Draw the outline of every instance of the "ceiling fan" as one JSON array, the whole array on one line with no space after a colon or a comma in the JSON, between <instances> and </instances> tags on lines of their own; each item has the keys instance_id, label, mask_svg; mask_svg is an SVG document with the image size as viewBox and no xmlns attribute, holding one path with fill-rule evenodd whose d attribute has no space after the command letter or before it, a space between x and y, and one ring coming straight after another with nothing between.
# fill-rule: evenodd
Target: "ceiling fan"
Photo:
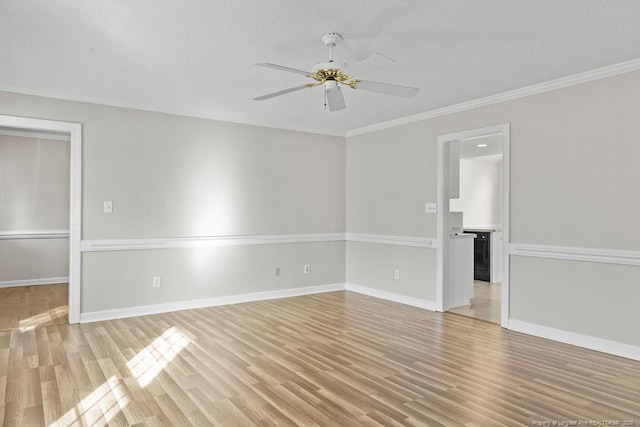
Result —
<instances>
[{"instance_id":1,"label":"ceiling fan","mask_svg":"<svg viewBox=\"0 0 640 427\"><path fill-rule=\"evenodd\" d=\"M342 35L335 33L327 33L322 36L322 40L329 49L329 61L317 64L310 72L270 63L257 63L256 65L302 75L311 78L316 81L254 98L257 102L307 88L319 86L324 86L325 106L331 111L338 111L346 108L346 106L340 85L344 85L352 88L408 98L412 98L419 92L418 88L378 82L355 79L354 75L395 63L393 59L381 54L376 53L363 60L350 65L336 63L333 58L333 49L338 41L342 40Z\"/></svg>"}]
</instances>

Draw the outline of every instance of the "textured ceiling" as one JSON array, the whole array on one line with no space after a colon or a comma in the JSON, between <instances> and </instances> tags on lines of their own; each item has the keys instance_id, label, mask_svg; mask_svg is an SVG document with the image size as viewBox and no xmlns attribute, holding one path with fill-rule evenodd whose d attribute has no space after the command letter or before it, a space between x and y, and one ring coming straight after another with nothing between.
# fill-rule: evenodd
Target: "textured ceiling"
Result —
<instances>
[{"instance_id":1,"label":"textured ceiling","mask_svg":"<svg viewBox=\"0 0 640 427\"><path fill-rule=\"evenodd\" d=\"M425 1L421 0L316 1L108 0L0 0L0 89L232 121L335 134L535 84L640 57L640 2L629 0L538 0L534 1L492 0ZM365 79L420 87L419 96L407 99L344 88L347 109L332 113L324 109L322 89L314 87L258 103L251 98L308 82L306 77L253 66L257 62L271 62L305 70L327 59L327 50L319 38L324 32L340 32L345 38L335 50L336 61L352 63L378 51L397 60L394 66L359 76Z\"/></svg>"}]
</instances>

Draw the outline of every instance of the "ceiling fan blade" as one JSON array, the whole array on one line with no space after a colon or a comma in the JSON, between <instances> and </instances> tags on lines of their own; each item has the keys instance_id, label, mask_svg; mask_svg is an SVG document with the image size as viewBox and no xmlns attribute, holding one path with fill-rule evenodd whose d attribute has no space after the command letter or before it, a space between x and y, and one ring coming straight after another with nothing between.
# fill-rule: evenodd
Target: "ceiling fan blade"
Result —
<instances>
[{"instance_id":1,"label":"ceiling fan blade","mask_svg":"<svg viewBox=\"0 0 640 427\"><path fill-rule=\"evenodd\" d=\"M299 86L283 90L265 95L259 97L253 98L253 100L260 101L268 99L282 95L296 91L309 87L310 86L304 85L300 86Z\"/></svg>"},{"instance_id":2,"label":"ceiling fan blade","mask_svg":"<svg viewBox=\"0 0 640 427\"><path fill-rule=\"evenodd\" d=\"M345 109L346 107L345 101L340 87L334 87L336 88L327 89L326 92L327 102L329 109L331 112Z\"/></svg>"},{"instance_id":3,"label":"ceiling fan blade","mask_svg":"<svg viewBox=\"0 0 640 427\"><path fill-rule=\"evenodd\" d=\"M368 81L359 81L357 84L356 89L359 89L386 94L408 98L412 98L418 94L419 90L418 88L391 84L378 82Z\"/></svg>"},{"instance_id":4,"label":"ceiling fan blade","mask_svg":"<svg viewBox=\"0 0 640 427\"><path fill-rule=\"evenodd\" d=\"M268 68L272 68L277 70L289 72L306 76L309 76L313 73L302 70L300 70L288 67L270 63L256 63L255 65L264 67Z\"/></svg>"},{"instance_id":5,"label":"ceiling fan blade","mask_svg":"<svg viewBox=\"0 0 640 427\"><path fill-rule=\"evenodd\" d=\"M375 53L370 56L358 62L348 65L341 70L345 74L351 76L357 76L364 73L375 70L380 69L395 63L394 60L382 54Z\"/></svg>"}]
</instances>

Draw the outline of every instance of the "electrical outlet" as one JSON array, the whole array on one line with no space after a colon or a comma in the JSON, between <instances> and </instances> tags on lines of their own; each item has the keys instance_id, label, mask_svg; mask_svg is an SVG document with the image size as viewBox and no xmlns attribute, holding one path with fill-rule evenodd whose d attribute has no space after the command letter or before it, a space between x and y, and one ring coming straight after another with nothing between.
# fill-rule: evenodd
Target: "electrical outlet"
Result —
<instances>
[{"instance_id":1,"label":"electrical outlet","mask_svg":"<svg viewBox=\"0 0 640 427\"><path fill-rule=\"evenodd\" d=\"M311 265L307 264L305 265L304 266L304 274L309 274L310 272L310 266Z\"/></svg>"},{"instance_id":2,"label":"electrical outlet","mask_svg":"<svg viewBox=\"0 0 640 427\"><path fill-rule=\"evenodd\" d=\"M104 213L112 213L113 211L113 205L112 201L104 201L103 204L103 209Z\"/></svg>"},{"instance_id":3,"label":"electrical outlet","mask_svg":"<svg viewBox=\"0 0 640 427\"><path fill-rule=\"evenodd\" d=\"M155 276L154 278L153 276L153 288L157 288L161 287L161 278L159 276Z\"/></svg>"},{"instance_id":4,"label":"electrical outlet","mask_svg":"<svg viewBox=\"0 0 640 427\"><path fill-rule=\"evenodd\" d=\"M274 275L276 276L280 276L281 275L281 271L280 267L275 267L274 271Z\"/></svg>"},{"instance_id":5,"label":"electrical outlet","mask_svg":"<svg viewBox=\"0 0 640 427\"><path fill-rule=\"evenodd\" d=\"M399 269L395 269L394 276L396 280L399 280L400 278L400 271Z\"/></svg>"},{"instance_id":6,"label":"electrical outlet","mask_svg":"<svg viewBox=\"0 0 640 427\"><path fill-rule=\"evenodd\" d=\"M425 213L434 214L438 211L437 210L436 203L426 203L425 206Z\"/></svg>"}]
</instances>

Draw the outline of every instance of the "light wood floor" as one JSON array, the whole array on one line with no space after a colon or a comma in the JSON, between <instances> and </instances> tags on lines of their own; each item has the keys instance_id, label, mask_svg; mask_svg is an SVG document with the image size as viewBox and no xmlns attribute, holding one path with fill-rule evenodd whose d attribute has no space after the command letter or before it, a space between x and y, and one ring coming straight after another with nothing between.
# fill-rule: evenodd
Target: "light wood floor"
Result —
<instances>
[{"instance_id":1,"label":"light wood floor","mask_svg":"<svg viewBox=\"0 0 640 427\"><path fill-rule=\"evenodd\" d=\"M37 326L68 323L68 284L59 284L0 288L0 330L21 329L32 329Z\"/></svg>"},{"instance_id":2,"label":"light wood floor","mask_svg":"<svg viewBox=\"0 0 640 427\"><path fill-rule=\"evenodd\" d=\"M469 305L451 308L449 311L453 313L475 318L497 324L500 324L501 316L501 289L500 284L493 284L483 281L474 281L474 294Z\"/></svg>"},{"instance_id":3,"label":"light wood floor","mask_svg":"<svg viewBox=\"0 0 640 427\"><path fill-rule=\"evenodd\" d=\"M640 363L501 329L497 325L447 313L435 313L350 292L342 291L315 295L225 306L81 325L58 325L0 332L0 422L5 426L74 425L209 425L224 426L265 425L340 426L371 425L496 426L534 425L538 421L556 420L633 422L640 426Z\"/></svg>"}]
</instances>

